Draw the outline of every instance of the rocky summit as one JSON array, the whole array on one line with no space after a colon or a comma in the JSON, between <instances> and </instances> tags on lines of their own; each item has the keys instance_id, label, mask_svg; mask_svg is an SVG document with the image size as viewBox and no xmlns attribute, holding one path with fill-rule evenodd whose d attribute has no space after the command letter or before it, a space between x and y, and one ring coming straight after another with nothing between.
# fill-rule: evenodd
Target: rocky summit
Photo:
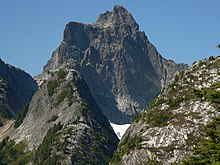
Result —
<instances>
[{"instance_id":1,"label":"rocky summit","mask_svg":"<svg viewBox=\"0 0 220 165\"><path fill-rule=\"evenodd\" d=\"M28 74L20 69L5 63L0 58L0 127L1 127L7 124L8 119L12 119L15 118L22 108L28 103L29 103L32 97L36 91L38 87L37 84L33 78ZM4 128L0 128L0 130L2 129ZM2 133L0 136L1 137Z\"/></svg>"},{"instance_id":2,"label":"rocky summit","mask_svg":"<svg viewBox=\"0 0 220 165\"><path fill-rule=\"evenodd\" d=\"M97 21L92 24L86 24L75 22L71 22L67 24L64 33L63 39L59 47L53 52L52 57L44 68L43 74L37 76L36 80L40 83L47 79L48 75L55 70L63 68L75 69L82 75L90 90L92 95L100 107L103 112L111 122L121 124L130 123L134 115L142 111L149 103L152 99L160 93L161 89L167 85L174 76L177 71L185 70L188 66L184 64L177 64L171 60L166 60L159 54L154 46L149 41L144 32L140 31L138 25L130 13L120 5L116 5L112 10L100 15Z\"/></svg>"},{"instance_id":3,"label":"rocky summit","mask_svg":"<svg viewBox=\"0 0 220 165\"><path fill-rule=\"evenodd\" d=\"M220 96L220 68L220 57L215 57L211 56L209 59L201 60L193 64L191 68L176 75L172 83L155 99L151 103L145 111L136 117L129 129L127 130L118 147L110 164L130 165L139 164L162 164L166 165L171 164L182 164L186 165L207 164L219 164L219 136L220 114L219 110Z\"/></svg>"}]
</instances>

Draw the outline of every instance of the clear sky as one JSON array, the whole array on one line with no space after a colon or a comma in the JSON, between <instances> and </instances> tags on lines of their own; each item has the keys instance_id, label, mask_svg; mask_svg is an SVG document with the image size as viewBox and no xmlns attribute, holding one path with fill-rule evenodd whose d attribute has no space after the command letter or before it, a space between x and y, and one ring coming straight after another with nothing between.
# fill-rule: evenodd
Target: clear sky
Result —
<instances>
[{"instance_id":1,"label":"clear sky","mask_svg":"<svg viewBox=\"0 0 220 165\"><path fill-rule=\"evenodd\" d=\"M122 4L133 16L139 25L141 30L145 32L151 42L155 45L162 56L168 59L172 59L176 62L181 62L190 64L197 60L213 55L220 55L220 50L215 47L220 43L220 0L138 0L123 0L55 0L2 0L0 3L0 56L5 62L21 68L33 76L42 72L43 67L51 57L52 52L58 47L62 39L63 32L66 24L71 21L75 21L85 23L91 23L95 22L99 14L108 11L112 10L115 4Z\"/></svg>"}]
</instances>

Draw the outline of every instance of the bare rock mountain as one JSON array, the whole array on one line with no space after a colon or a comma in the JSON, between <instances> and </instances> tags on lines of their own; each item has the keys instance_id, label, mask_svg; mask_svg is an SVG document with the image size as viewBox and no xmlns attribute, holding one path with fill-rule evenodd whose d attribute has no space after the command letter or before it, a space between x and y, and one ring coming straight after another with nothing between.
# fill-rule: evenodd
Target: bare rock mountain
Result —
<instances>
[{"instance_id":1,"label":"bare rock mountain","mask_svg":"<svg viewBox=\"0 0 220 165\"><path fill-rule=\"evenodd\" d=\"M43 83L33 97L28 108L27 114L22 123L18 128L12 129L8 136L11 138L4 140L0 146L0 163L13 164L19 163L40 165L45 164L67 164L71 165L86 164L107 164L112 156L114 151L116 148L119 140L110 125L107 119L102 112L92 95L86 83L82 77L77 71L70 69L64 69L49 73L48 80ZM15 151L14 155L8 157L8 153L10 154L11 150ZM8 148L12 148L9 151Z\"/></svg>"},{"instance_id":2,"label":"bare rock mountain","mask_svg":"<svg viewBox=\"0 0 220 165\"><path fill-rule=\"evenodd\" d=\"M166 165L171 164L179 164L185 160L185 165L190 164L212 164L219 163L219 157L217 156L219 152L219 128L220 114L219 110L220 96L219 88L220 90L220 68L219 70L220 57L211 57L210 58L194 63L190 69L179 73L168 87L155 99L152 102L144 112L138 115L123 137L117 149L111 162L113 164L123 165L146 164L162 164ZM197 147L197 151L193 153L194 147ZM193 154L194 157L190 158Z\"/></svg>"},{"instance_id":3,"label":"bare rock mountain","mask_svg":"<svg viewBox=\"0 0 220 165\"><path fill-rule=\"evenodd\" d=\"M15 118L21 109L28 103L29 103L32 97L36 91L38 87L37 84L33 78L28 74L20 69L5 63L0 59L0 121L1 125L4 125L4 119L10 119Z\"/></svg>"},{"instance_id":4,"label":"bare rock mountain","mask_svg":"<svg viewBox=\"0 0 220 165\"><path fill-rule=\"evenodd\" d=\"M142 111L154 97L158 95L163 87L168 84L173 77L176 71L180 71L186 69L188 65L182 64L177 64L170 60L166 60L159 54L154 46L149 41L144 32L140 31L138 25L130 13L120 5L116 5L113 10L100 15L97 21L93 24L84 24L76 22L69 22L66 26L63 39L59 47L53 52L52 57L44 68L44 72L36 78L38 82L43 82L51 71L61 68L72 68L77 70L84 78L90 89L93 96L103 112L111 122L118 123L129 123L134 115Z\"/></svg>"}]
</instances>

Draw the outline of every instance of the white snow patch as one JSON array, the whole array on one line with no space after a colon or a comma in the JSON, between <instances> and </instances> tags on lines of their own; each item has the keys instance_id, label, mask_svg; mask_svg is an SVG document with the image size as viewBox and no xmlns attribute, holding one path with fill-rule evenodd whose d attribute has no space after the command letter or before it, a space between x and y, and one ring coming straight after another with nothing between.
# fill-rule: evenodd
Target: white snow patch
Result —
<instances>
[{"instance_id":1,"label":"white snow patch","mask_svg":"<svg viewBox=\"0 0 220 165\"><path fill-rule=\"evenodd\" d=\"M120 140L121 140L122 137L130 125L131 124L117 125L119 124L110 123L110 124L112 127L114 131Z\"/></svg>"}]
</instances>

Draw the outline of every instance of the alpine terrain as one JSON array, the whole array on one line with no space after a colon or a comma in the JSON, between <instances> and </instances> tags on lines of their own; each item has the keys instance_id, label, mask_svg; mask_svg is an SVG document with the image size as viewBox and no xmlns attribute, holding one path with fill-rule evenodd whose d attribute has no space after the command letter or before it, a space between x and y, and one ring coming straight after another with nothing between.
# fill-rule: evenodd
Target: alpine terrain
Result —
<instances>
[{"instance_id":1,"label":"alpine terrain","mask_svg":"<svg viewBox=\"0 0 220 165\"><path fill-rule=\"evenodd\" d=\"M205 124L219 114L215 109L215 105L209 97L203 96L205 90L210 91L214 89L217 93L218 86L217 82L219 78L217 66L219 59L213 57L210 63L204 61L194 64L190 70L183 72L189 67L185 64L177 64L173 61L164 59L150 42L144 32L140 31L138 25L130 13L120 5L116 5L112 10L100 15L97 21L92 24L86 24L75 22L68 23L64 31L63 39L59 47L53 52L52 57L46 64L42 73L35 77L38 84L27 74L19 69L6 64L0 61L0 154L0 165L7 165L50 165L59 164L64 165L97 164L104 165L109 164L110 160L114 164L145 164L150 161L160 162L180 162L192 153L193 146L205 140L201 130ZM134 116L143 111L148 105L148 109L136 117L133 123L126 132L118 146L119 141ZM149 105L153 98L163 90L162 94ZM113 127L118 135L114 133Z\"/></svg>"},{"instance_id":2,"label":"alpine terrain","mask_svg":"<svg viewBox=\"0 0 220 165\"><path fill-rule=\"evenodd\" d=\"M219 132L220 124L220 114L219 110L220 96L220 56L216 57L211 56L209 59L205 59L194 63L190 69L183 72L178 73L173 81L158 97L154 99L145 111L137 116L132 124L126 132L121 141L110 164L130 165L139 164L162 164L167 165L172 163L177 164L193 165L194 164L219 164L220 160L219 158L220 136Z\"/></svg>"},{"instance_id":3,"label":"alpine terrain","mask_svg":"<svg viewBox=\"0 0 220 165\"><path fill-rule=\"evenodd\" d=\"M154 97L158 95L163 87L168 84L173 77L176 71L186 70L187 65L183 64L177 64L170 60L166 60L159 54L154 46L149 41L144 32L140 31L138 25L130 13L120 5L116 5L113 10L100 15L97 21L93 24L84 24L76 22L71 22L67 24L64 33L63 39L59 47L53 52L52 57L44 68L43 74L37 76L36 78L39 83L46 79L48 75L51 72L60 68L71 68L76 70L82 75L89 87L93 96L103 112L111 122L121 124L130 123L134 115L142 111Z\"/></svg>"},{"instance_id":4,"label":"alpine terrain","mask_svg":"<svg viewBox=\"0 0 220 165\"><path fill-rule=\"evenodd\" d=\"M32 164L39 165L70 164L107 164L117 146L119 140L114 132L107 119L103 114L92 96L88 87L84 80L77 71L69 69L52 72L48 80L43 83L33 97L28 107L27 113L22 123L15 128L11 128L9 135L8 133L9 138L5 138L2 142L0 156L0 164Z\"/></svg>"},{"instance_id":5,"label":"alpine terrain","mask_svg":"<svg viewBox=\"0 0 220 165\"><path fill-rule=\"evenodd\" d=\"M20 69L5 63L0 59L0 128L3 132L0 131L1 132L0 137L3 136L4 128L8 127L12 124L11 120L16 118L16 117L23 107L30 102L31 99L37 89L37 84L33 78L28 74Z\"/></svg>"}]
</instances>

